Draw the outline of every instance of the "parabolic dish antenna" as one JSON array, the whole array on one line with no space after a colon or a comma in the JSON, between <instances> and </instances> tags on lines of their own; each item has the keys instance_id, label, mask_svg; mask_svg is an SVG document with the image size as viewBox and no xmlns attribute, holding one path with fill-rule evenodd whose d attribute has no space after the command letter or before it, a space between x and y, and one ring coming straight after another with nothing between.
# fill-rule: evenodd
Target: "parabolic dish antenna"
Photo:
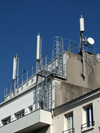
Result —
<instances>
[{"instance_id":1,"label":"parabolic dish antenna","mask_svg":"<svg viewBox=\"0 0 100 133\"><path fill-rule=\"evenodd\" d=\"M94 39L90 37L87 39L88 44L93 45L94 43Z\"/></svg>"}]
</instances>

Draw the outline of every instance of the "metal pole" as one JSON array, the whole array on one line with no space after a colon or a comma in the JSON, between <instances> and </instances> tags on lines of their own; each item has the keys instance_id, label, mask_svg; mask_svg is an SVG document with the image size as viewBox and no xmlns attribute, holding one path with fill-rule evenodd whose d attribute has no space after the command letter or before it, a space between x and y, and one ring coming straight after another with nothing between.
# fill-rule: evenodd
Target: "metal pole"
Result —
<instances>
[{"instance_id":1,"label":"metal pole","mask_svg":"<svg viewBox=\"0 0 100 133\"><path fill-rule=\"evenodd\" d=\"M38 76L37 74L36 79L37 88L36 91L36 109L38 109Z\"/></svg>"},{"instance_id":2,"label":"metal pole","mask_svg":"<svg viewBox=\"0 0 100 133\"><path fill-rule=\"evenodd\" d=\"M95 64L95 48L94 50L94 66Z\"/></svg>"},{"instance_id":3,"label":"metal pole","mask_svg":"<svg viewBox=\"0 0 100 133\"><path fill-rule=\"evenodd\" d=\"M18 88L19 80L19 59L18 57L17 64L17 86Z\"/></svg>"},{"instance_id":4,"label":"metal pole","mask_svg":"<svg viewBox=\"0 0 100 133\"><path fill-rule=\"evenodd\" d=\"M69 49L68 47L69 54L69 58L70 56L70 44L71 46L70 41L69 39Z\"/></svg>"},{"instance_id":5,"label":"metal pole","mask_svg":"<svg viewBox=\"0 0 100 133\"><path fill-rule=\"evenodd\" d=\"M84 79L85 77L85 64L84 51L84 42L82 42L82 55L83 67L83 74L82 75Z\"/></svg>"},{"instance_id":6,"label":"metal pole","mask_svg":"<svg viewBox=\"0 0 100 133\"><path fill-rule=\"evenodd\" d=\"M86 64L87 62L87 45L86 47Z\"/></svg>"},{"instance_id":7,"label":"metal pole","mask_svg":"<svg viewBox=\"0 0 100 133\"><path fill-rule=\"evenodd\" d=\"M22 82L23 84L23 80L24 74L22 74Z\"/></svg>"},{"instance_id":8,"label":"metal pole","mask_svg":"<svg viewBox=\"0 0 100 133\"><path fill-rule=\"evenodd\" d=\"M10 84L10 94L11 92L12 84Z\"/></svg>"},{"instance_id":9,"label":"metal pole","mask_svg":"<svg viewBox=\"0 0 100 133\"><path fill-rule=\"evenodd\" d=\"M33 74L33 65L32 67L32 76Z\"/></svg>"},{"instance_id":10,"label":"metal pole","mask_svg":"<svg viewBox=\"0 0 100 133\"><path fill-rule=\"evenodd\" d=\"M38 77L39 65L39 60L37 60L36 65L36 71L37 75L36 76L36 86L37 84L36 93L36 109L38 109Z\"/></svg>"},{"instance_id":11,"label":"metal pole","mask_svg":"<svg viewBox=\"0 0 100 133\"><path fill-rule=\"evenodd\" d=\"M27 80L28 78L28 69L27 71Z\"/></svg>"},{"instance_id":12,"label":"metal pole","mask_svg":"<svg viewBox=\"0 0 100 133\"><path fill-rule=\"evenodd\" d=\"M83 32L80 33L81 39L81 45L82 57L83 68L83 72L82 75L84 81L85 78L85 64L84 51L84 37Z\"/></svg>"}]
</instances>

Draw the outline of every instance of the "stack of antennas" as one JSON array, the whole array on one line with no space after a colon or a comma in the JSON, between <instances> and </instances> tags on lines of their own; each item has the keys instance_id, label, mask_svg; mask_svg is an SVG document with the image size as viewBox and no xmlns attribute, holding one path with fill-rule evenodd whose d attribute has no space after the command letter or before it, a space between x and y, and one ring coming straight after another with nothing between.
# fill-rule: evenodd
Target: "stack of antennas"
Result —
<instances>
[{"instance_id":1,"label":"stack of antennas","mask_svg":"<svg viewBox=\"0 0 100 133\"><path fill-rule=\"evenodd\" d=\"M84 19L82 15L81 14L80 23L80 34L83 42L83 39L85 42L86 43L90 44L88 45L93 45L95 42L93 38L89 37L87 40L84 40L83 32L84 32Z\"/></svg>"},{"instance_id":2,"label":"stack of antennas","mask_svg":"<svg viewBox=\"0 0 100 133\"><path fill-rule=\"evenodd\" d=\"M87 39L86 40L86 36L85 38L83 32L84 34L84 19L81 14L80 23L80 42L81 46L82 58L83 67L83 71L81 75L82 75L83 79L85 79L85 64L84 51L84 44L85 44L89 43L87 44L92 45L94 44L94 39L90 37Z\"/></svg>"},{"instance_id":3,"label":"stack of antennas","mask_svg":"<svg viewBox=\"0 0 100 133\"><path fill-rule=\"evenodd\" d=\"M13 77L12 77L14 81L14 87L15 89L18 84L19 71L19 59L17 53L13 60Z\"/></svg>"}]
</instances>

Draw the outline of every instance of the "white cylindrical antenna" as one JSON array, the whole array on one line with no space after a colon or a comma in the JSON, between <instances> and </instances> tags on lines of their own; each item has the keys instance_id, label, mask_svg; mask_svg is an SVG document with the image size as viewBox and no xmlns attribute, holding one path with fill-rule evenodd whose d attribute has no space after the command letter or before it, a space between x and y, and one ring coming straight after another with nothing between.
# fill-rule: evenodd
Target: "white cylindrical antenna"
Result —
<instances>
[{"instance_id":1,"label":"white cylindrical antenna","mask_svg":"<svg viewBox=\"0 0 100 133\"><path fill-rule=\"evenodd\" d=\"M80 31L83 32L84 32L84 19L81 14L80 23Z\"/></svg>"},{"instance_id":2,"label":"white cylindrical antenna","mask_svg":"<svg viewBox=\"0 0 100 133\"><path fill-rule=\"evenodd\" d=\"M16 67L17 63L16 65L17 61L16 63L16 57L14 57L13 62L13 80L17 79L16 78Z\"/></svg>"},{"instance_id":3,"label":"white cylindrical antenna","mask_svg":"<svg viewBox=\"0 0 100 133\"><path fill-rule=\"evenodd\" d=\"M40 33L38 33L37 38L37 52L36 59L39 60L39 54L40 50L39 52L40 48Z\"/></svg>"}]
</instances>

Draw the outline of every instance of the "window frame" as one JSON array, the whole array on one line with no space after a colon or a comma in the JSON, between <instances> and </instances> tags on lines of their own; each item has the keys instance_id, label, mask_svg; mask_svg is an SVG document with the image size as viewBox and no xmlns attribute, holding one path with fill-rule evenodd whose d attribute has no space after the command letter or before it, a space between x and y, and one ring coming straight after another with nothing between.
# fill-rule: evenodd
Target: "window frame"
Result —
<instances>
[{"instance_id":1,"label":"window frame","mask_svg":"<svg viewBox=\"0 0 100 133\"><path fill-rule=\"evenodd\" d=\"M16 119L19 119L25 116L25 109L23 109L19 111L14 114Z\"/></svg>"},{"instance_id":2,"label":"window frame","mask_svg":"<svg viewBox=\"0 0 100 133\"><path fill-rule=\"evenodd\" d=\"M28 107L29 113L33 112L33 105L31 105Z\"/></svg>"},{"instance_id":3,"label":"window frame","mask_svg":"<svg viewBox=\"0 0 100 133\"><path fill-rule=\"evenodd\" d=\"M82 121L81 130L85 130L91 128L93 128L95 123L94 120L93 106L93 103L91 103L82 107L83 110L82 115Z\"/></svg>"},{"instance_id":4,"label":"window frame","mask_svg":"<svg viewBox=\"0 0 100 133\"><path fill-rule=\"evenodd\" d=\"M42 99L40 102L39 100L39 107L40 109L44 109L44 103Z\"/></svg>"},{"instance_id":5,"label":"window frame","mask_svg":"<svg viewBox=\"0 0 100 133\"><path fill-rule=\"evenodd\" d=\"M11 121L11 116L9 116L5 118L1 120L1 121L3 125L4 126L10 123Z\"/></svg>"},{"instance_id":6,"label":"window frame","mask_svg":"<svg viewBox=\"0 0 100 133\"><path fill-rule=\"evenodd\" d=\"M65 114L64 115L64 131L61 133L65 133L63 132L68 133L70 133L68 132L73 133L74 133L74 117L73 119L74 114L72 110L71 112L69 112ZM70 121L72 119L71 123L72 125L71 124L69 129L67 123L68 118L66 117L69 117ZM70 117L72 114L72 118Z\"/></svg>"}]
</instances>

